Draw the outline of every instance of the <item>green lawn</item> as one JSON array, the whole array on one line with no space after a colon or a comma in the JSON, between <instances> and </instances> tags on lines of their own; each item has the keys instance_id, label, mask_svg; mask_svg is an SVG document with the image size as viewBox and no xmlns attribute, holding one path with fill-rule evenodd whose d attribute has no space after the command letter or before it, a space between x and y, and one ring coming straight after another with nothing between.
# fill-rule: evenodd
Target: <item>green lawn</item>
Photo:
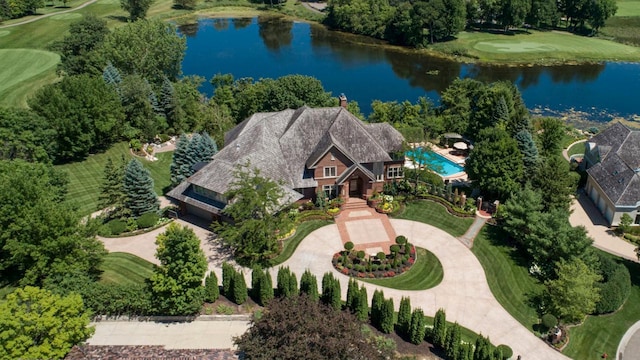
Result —
<instances>
[{"instance_id":1,"label":"green lawn","mask_svg":"<svg viewBox=\"0 0 640 360\"><path fill-rule=\"evenodd\" d=\"M623 61L640 61L640 48L630 46L599 38L574 35L566 32L554 31L536 31L532 30L528 33L522 33L506 35L483 32L461 32L454 41L433 45L435 50L451 53L453 49L465 49L468 55L475 58L481 62L504 63L553 63L569 61L602 61L606 60Z\"/></svg>"},{"instance_id":2,"label":"green lawn","mask_svg":"<svg viewBox=\"0 0 640 360\"><path fill-rule=\"evenodd\" d=\"M420 200L407 203L404 212L394 217L401 219L411 220L421 222L440 228L455 237L462 236L473 222L474 218L459 218L448 213L445 207L435 202L426 200Z\"/></svg>"},{"instance_id":3,"label":"green lawn","mask_svg":"<svg viewBox=\"0 0 640 360\"><path fill-rule=\"evenodd\" d=\"M629 297L621 309L615 313L610 315L594 316L589 316L581 326L570 329L570 343L563 353L575 359L596 359L604 352L611 355L616 354L617 348L619 343L627 329L636 322L640 320L640 264L624 260L624 263L630 271L632 283L632 289Z\"/></svg>"},{"instance_id":4,"label":"green lawn","mask_svg":"<svg viewBox=\"0 0 640 360\"><path fill-rule=\"evenodd\" d=\"M153 274L153 264L135 255L127 253L115 252L113 253L109 253L105 258L103 264L99 267L103 272L100 281L109 283L128 284L141 284Z\"/></svg>"},{"instance_id":5,"label":"green lawn","mask_svg":"<svg viewBox=\"0 0 640 360\"><path fill-rule=\"evenodd\" d=\"M333 223L332 221L322 220L312 220L310 221L306 221L299 225L294 236L284 241L283 249L281 253L270 261L270 266L276 266L283 263L291 257L302 240L313 231L318 229L322 227Z\"/></svg>"},{"instance_id":6,"label":"green lawn","mask_svg":"<svg viewBox=\"0 0 640 360\"><path fill-rule=\"evenodd\" d=\"M617 0L616 2L618 9L616 13L616 17L636 17L640 16L640 0Z\"/></svg>"},{"instance_id":7,"label":"green lawn","mask_svg":"<svg viewBox=\"0 0 640 360\"><path fill-rule=\"evenodd\" d=\"M574 144L574 145L570 147L567 151L569 156L575 155L578 154L584 154L585 152L585 142L581 142L581 143Z\"/></svg>"},{"instance_id":8,"label":"green lawn","mask_svg":"<svg viewBox=\"0 0 640 360\"><path fill-rule=\"evenodd\" d=\"M417 247L417 259L413 266L406 272L398 276L392 278L370 279L359 279L365 282L380 286L401 290L426 290L437 286L443 280L443 269L441 264L437 257L426 249Z\"/></svg>"},{"instance_id":9,"label":"green lawn","mask_svg":"<svg viewBox=\"0 0 640 360\"><path fill-rule=\"evenodd\" d=\"M114 145L104 153L91 155L83 161L57 166L58 169L65 170L69 175L69 182L67 198L78 206L81 213L85 215L89 214L97 210L97 202L103 177L104 167L108 158L118 161L124 155L127 160L133 158L129 150L127 143L122 142ZM146 168L149 169L154 180L156 193L160 195L164 194L166 188L170 183L169 169L173 152L155 154L159 161L151 162L140 159Z\"/></svg>"},{"instance_id":10,"label":"green lawn","mask_svg":"<svg viewBox=\"0 0 640 360\"><path fill-rule=\"evenodd\" d=\"M485 226L475 239L472 251L483 266L490 289L498 301L507 311L530 331L534 331L534 324L538 324L538 314L530 301L533 296L542 292L545 287L530 275L524 259L510 246L504 242L505 236L497 227Z\"/></svg>"}]
</instances>

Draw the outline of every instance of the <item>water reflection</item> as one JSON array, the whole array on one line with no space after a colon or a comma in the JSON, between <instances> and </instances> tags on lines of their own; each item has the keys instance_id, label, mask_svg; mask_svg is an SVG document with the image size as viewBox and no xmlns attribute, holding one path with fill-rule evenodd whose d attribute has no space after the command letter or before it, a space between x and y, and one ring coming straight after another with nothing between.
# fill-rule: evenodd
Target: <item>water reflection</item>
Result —
<instances>
[{"instance_id":1,"label":"water reflection","mask_svg":"<svg viewBox=\"0 0 640 360\"><path fill-rule=\"evenodd\" d=\"M268 49L276 51L285 46L290 46L293 38L293 35L291 31L293 27L293 21L286 21L279 17L267 16L259 16L258 19L259 34Z\"/></svg>"},{"instance_id":2,"label":"water reflection","mask_svg":"<svg viewBox=\"0 0 640 360\"><path fill-rule=\"evenodd\" d=\"M292 73L309 75L320 79L327 90L335 93L344 92L353 100L357 100L365 114L370 113L370 105L373 100L415 101L421 96L427 96L436 101L440 93L457 77L469 77L488 82L502 80L514 82L520 89L528 108L540 108L550 112L562 112L573 109L583 111L594 119L608 121L613 113L630 119L637 110L628 96L635 91L640 80L640 64L605 63L546 67L538 66L524 67L490 66L460 63L422 54L416 51L389 47L376 40L328 30L322 26L298 23L271 16L261 16L257 18L222 19L206 20L180 29L187 37L187 51L183 65L184 74L197 74L209 78L217 73L232 73L236 77L277 77ZM202 91L211 92L207 84Z\"/></svg>"},{"instance_id":3,"label":"water reflection","mask_svg":"<svg viewBox=\"0 0 640 360\"><path fill-rule=\"evenodd\" d=\"M197 22L182 25L180 26L179 27L180 32L186 36L187 37L195 37L199 29L199 22L195 21Z\"/></svg>"}]
</instances>

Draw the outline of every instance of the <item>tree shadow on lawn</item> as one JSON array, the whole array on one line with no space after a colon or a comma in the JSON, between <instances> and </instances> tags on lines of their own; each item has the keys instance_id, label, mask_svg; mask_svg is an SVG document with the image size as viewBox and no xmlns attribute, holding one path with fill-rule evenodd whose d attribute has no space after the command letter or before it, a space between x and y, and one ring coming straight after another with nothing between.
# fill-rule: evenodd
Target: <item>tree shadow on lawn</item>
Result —
<instances>
[{"instance_id":1,"label":"tree shadow on lawn","mask_svg":"<svg viewBox=\"0 0 640 360\"><path fill-rule=\"evenodd\" d=\"M108 15L107 18L121 22L125 23L129 22L129 18L127 16L117 15Z\"/></svg>"}]
</instances>

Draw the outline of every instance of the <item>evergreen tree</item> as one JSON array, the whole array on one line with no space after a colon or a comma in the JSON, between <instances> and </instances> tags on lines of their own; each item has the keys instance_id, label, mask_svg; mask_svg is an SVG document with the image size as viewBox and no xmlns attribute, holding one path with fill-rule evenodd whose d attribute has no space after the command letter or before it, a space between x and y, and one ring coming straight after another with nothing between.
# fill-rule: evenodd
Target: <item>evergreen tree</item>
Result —
<instances>
[{"instance_id":1,"label":"evergreen tree","mask_svg":"<svg viewBox=\"0 0 640 360\"><path fill-rule=\"evenodd\" d=\"M204 132L201 135L201 145L202 143L200 157L199 161L207 162L210 161L211 157L218 152L218 148L216 143L214 139L210 137L208 133Z\"/></svg>"},{"instance_id":2,"label":"evergreen tree","mask_svg":"<svg viewBox=\"0 0 640 360\"><path fill-rule=\"evenodd\" d=\"M258 266L256 265L252 267L252 275L250 295L257 303L258 301L260 292L261 280L265 275L264 271Z\"/></svg>"},{"instance_id":3,"label":"evergreen tree","mask_svg":"<svg viewBox=\"0 0 640 360\"><path fill-rule=\"evenodd\" d=\"M114 88L120 96L120 83L122 82L122 78L120 73L118 69L109 61L103 71L103 79L105 83Z\"/></svg>"},{"instance_id":4,"label":"evergreen tree","mask_svg":"<svg viewBox=\"0 0 640 360\"><path fill-rule=\"evenodd\" d=\"M460 349L461 341L461 330L460 325L456 322L454 325L448 328L447 342L445 347L445 351L448 358L452 360L459 360Z\"/></svg>"},{"instance_id":5,"label":"evergreen tree","mask_svg":"<svg viewBox=\"0 0 640 360\"><path fill-rule=\"evenodd\" d=\"M340 284L339 280L334 277L332 273L328 272L324 274L322 281L322 302L331 307L335 310L340 310L342 305L341 300Z\"/></svg>"},{"instance_id":6,"label":"evergreen tree","mask_svg":"<svg viewBox=\"0 0 640 360\"><path fill-rule=\"evenodd\" d=\"M101 187L101 192L98 199L98 209L108 209L107 212L110 217L117 217L124 215L123 211L125 199L126 198L123 186L124 176L125 161L123 156L121 164L115 164L111 158L108 159L105 165L103 183Z\"/></svg>"},{"instance_id":7,"label":"evergreen tree","mask_svg":"<svg viewBox=\"0 0 640 360\"><path fill-rule=\"evenodd\" d=\"M205 285L204 300L207 302L212 303L216 301L219 297L220 293L218 285L218 280L216 275L214 271L211 271L205 279Z\"/></svg>"},{"instance_id":8,"label":"evergreen tree","mask_svg":"<svg viewBox=\"0 0 640 360\"><path fill-rule=\"evenodd\" d=\"M434 319L434 325L432 331L432 336L433 344L438 347L444 348L446 336L446 315L444 309L439 309L436 313Z\"/></svg>"},{"instance_id":9,"label":"evergreen tree","mask_svg":"<svg viewBox=\"0 0 640 360\"><path fill-rule=\"evenodd\" d=\"M239 305L245 303L248 297L248 292L247 287L243 273L235 271L232 280L232 289L233 297L232 301Z\"/></svg>"},{"instance_id":10,"label":"evergreen tree","mask_svg":"<svg viewBox=\"0 0 640 360\"><path fill-rule=\"evenodd\" d=\"M223 294L229 299L230 299L231 291L232 280L235 275L235 270L231 265L226 262L223 262L222 267L222 278Z\"/></svg>"},{"instance_id":11,"label":"evergreen tree","mask_svg":"<svg viewBox=\"0 0 640 360\"><path fill-rule=\"evenodd\" d=\"M373 294L372 298L371 307L371 323L375 328L381 329L381 314L384 301L385 303L384 295L383 291L376 289Z\"/></svg>"},{"instance_id":12,"label":"evergreen tree","mask_svg":"<svg viewBox=\"0 0 640 360\"><path fill-rule=\"evenodd\" d=\"M272 280L270 273L267 270L260 279L260 292L258 298L258 303L263 306L267 306L265 305L274 298L274 292Z\"/></svg>"},{"instance_id":13,"label":"evergreen tree","mask_svg":"<svg viewBox=\"0 0 640 360\"><path fill-rule=\"evenodd\" d=\"M491 346L487 338L486 338L480 334L476 340L475 346L473 354L473 360L492 360L492 355Z\"/></svg>"},{"instance_id":14,"label":"evergreen tree","mask_svg":"<svg viewBox=\"0 0 640 360\"><path fill-rule=\"evenodd\" d=\"M157 115L164 116L164 112L160 105L157 97L154 91L150 90L148 94L148 99L151 106L154 111ZM151 88L150 84L149 83L149 88ZM147 83L148 85L148 81L145 80Z\"/></svg>"},{"instance_id":15,"label":"evergreen tree","mask_svg":"<svg viewBox=\"0 0 640 360\"><path fill-rule=\"evenodd\" d=\"M505 98L502 95L494 105L495 108L493 116L494 116L494 125L503 129L506 129L507 124L509 124L509 120L510 118L509 113L509 109L506 102Z\"/></svg>"},{"instance_id":16,"label":"evergreen tree","mask_svg":"<svg viewBox=\"0 0 640 360\"><path fill-rule=\"evenodd\" d=\"M164 114L169 124L173 124L174 120L174 116L175 102L174 98L175 90L172 82L165 76L163 80L162 86L160 92L158 103Z\"/></svg>"},{"instance_id":17,"label":"evergreen tree","mask_svg":"<svg viewBox=\"0 0 640 360\"><path fill-rule=\"evenodd\" d=\"M460 344L457 359L462 360L473 360L473 353L472 344L462 343Z\"/></svg>"},{"instance_id":18,"label":"evergreen tree","mask_svg":"<svg viewBox=\"0 0 640 360\"><path fill-rule=\"evenodd\" d=\"M539 157L538 150L536 145L531 134L528 130L520 130L515 136L515 140L517 141L518 147L523 157L523 163L525 170L528 174L532 174L533 171L538 163Z\"/></svg>"},{"instance_id":19,"label":"evergreen tree","mask_svg":"<svg viewBox=\"0 0 640 360\"><path fill-rule=\"evenodd\" d=\"M408 335L410 342L417 345L421 343L424 339L426 328L425 320L423 311L419 308L415 308L412 313L409 333Z\"/></svg>"},{"instance_id":20,"label":"evergreen tree","mask_svg":"<svg viewBox=\"0 0 640 360\"><path fill-rule=\"evenodd\" d=\"M356 302L357 304L359 294L357 281L352 278L349 280L347 292L346 303L345 305L347 309L348 309L353 313L355 312Z\"/></svg>"},{"instance_id":21,"label":"evergreen tree","mask_svg":"<svg viewBox=\"0 0 640 360\"><path fill-rule=\"evenodd\" d=\"M277 277L277 295L280 297L290 297L298 294L297 287L297 280L295 276L288 267L281 267L278 272Z\"/></svg>"},{"instance_id":22,"label":"evergreen tree","mask_svg":"<svg viewBox=\"0 0 640 360\"><path fill-rule=\"evenodd\" d=\"M295 273L290 271L290 275L288 279L288 292L291 296L295 296L299 294L299 291L297 283L297 278Z\"/></svg>"},{"instance_id":23,"label":"evergreen tree","mask_svg":"<svg viewBox=\"0 0 640 360\"><path fill-rule=\"evenodd\" d=\"M366 288L362 285L359 292L355 312L356 318L362 321L366 321L369 315L368 300L367 292Z\"/></svg>"},{"instance_id":24,"label":"evergreen tree","mask_svg":"<svg viewBox=\"0 0 640 360\"><path fill-rule=\"evenodd\" d=\"M307 269L303 274L300 281L300 294L306 293L310 300L316 301L320 300L319 299L317 279L315 275L314 275Z\"/></svg>"},{"instance_id":25,"label":"evergreen tree","mask_svg":"<svg viewBox=\"0 0 640 360\"><path fill-rule=\"evenodd\" d=\"M388 334L392 332L395 324L394 319L394 308L393 299L389 298L383 302L382 307L380 313L380 330L383 332Z\"/></svg>"},{"instance_id":26,"label":"evergreen tree","mask_svg":"<svg viewBox=\"0 0 640 360\"><path fill-rule=\"evenodd\" d=\"M172 162L170 166L171 181L174 186L178 185L186 178L191 175L191 166L187 157L188 150L190 146L190 138L183 133L178 139L175 150L172 157Z\"/></svg>"},{"instance_id":27,"label":"evergreen tree","mask_svg":"<svg viewBox=\"0 0 640 360\"><path fill-rule=\"evenodd\" d=\"M398 326L399 334L406 337L408 335L411 321L411 306L409 297L402 297L400 302L398 316Z\"/></svg>"},{"instance_id":28,"label":"evergreen tree","mask_svg":"<svg viewBox=\"0 0 640 360\"><path fill-rule=\"evenodd\" d=\"M126 195L125 208L130 211L132 216L137 217L145 213L158 211L159 207L158 199L154 189L154 183L149 172L137 159L132 159L127 166L124 175L123 188Z\"/></svg>"}]
</instances>

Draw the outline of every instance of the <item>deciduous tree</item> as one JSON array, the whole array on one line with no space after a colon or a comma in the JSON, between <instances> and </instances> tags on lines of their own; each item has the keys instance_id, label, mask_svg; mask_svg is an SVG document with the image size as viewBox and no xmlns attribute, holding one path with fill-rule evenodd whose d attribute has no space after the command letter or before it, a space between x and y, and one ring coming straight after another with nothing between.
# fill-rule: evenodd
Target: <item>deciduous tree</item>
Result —
<instances>
[{"instance_id":1,"label":"deciduous tree","mask_svg":"<svg viewBox=\"0 0 640 360\"><path fill-rule=\"evenodd\" d=\"M7 359L62 359L73 346L85 340L94 332L94 328L89 327L90 315L84 308L82 298L77 293L62 297L45 290L28 286L16 290L6 296L6 301L0 304L0 358Z\"/></svg>"},{"instance_id":2,"label":"deciduous tree","mask_svg":"<svg viewBox=\"0 0 640 360\"><path fill-rule=\"evenodd\" d=\"M15 159L21 159L33 162L41 162L46 163L55 160L56 152L56 133L51 123L34 112L27 109L8 108L0 107L0 159L12 160Z\"/></svg>"},{"instance_id":3,"label":"deciduous tree","mask_svg":"<svg viewBox=\"0 0 640 360\"><path fill-rule=\"evenodd\" d=\"M121 8L126 11L131 15L129 17L132 22L134 22L139 19L145 19L147 12L154 0L120 0Z\"/></svg>"},{"instance_id":4,"label":"deciduous tree","mask_svg":"<svg viewBox=\"0 0 640 360\"><path fill-rule=\"evenodd\" d=\"M54 48L61 52L61 61L59 65L59 69L68 75L78 75L87 73L95 75L106 65L101 63L94 50L101 45L109 31L106 21L92 14L86 14L82 20L72 23L69 28L69 34L63 38L63 40L55 44Z\"/></svg>"},{"instance_id":5,"label":"deciduous tree","mask_svg":"<svg viewBox=\"0 0 640 360\"><path fill-rule=\"evenodd\" d=\"M160 266L155 266L153 274L149 280L150 289L153 295L153 303L156 313L164 315L189 315L197 313L200 309L204 300L204 289L202 285L202 281L207 270L207 260L200 246L200 241L195 234L192 229L171 223L164 233L160 234L156 240L157 249L156 256L160 262Z\"/></svg>"},{"instance_id":6,"label":"deciduous tree","mask_svg":"<svg viewBox=\"0 0 640 360\"><path fill-rule=\"evenodd\" d=\"M579 322L588 314L592 313L595 309L596 304L600 298L599 289L594 284L602 278L595 271L591 269L580 259L574 259L569 261L561 261L556 264L555 272L556 278L545 283L553 311L561 318L568 322Z\"/></svg>"}]
</instances>

